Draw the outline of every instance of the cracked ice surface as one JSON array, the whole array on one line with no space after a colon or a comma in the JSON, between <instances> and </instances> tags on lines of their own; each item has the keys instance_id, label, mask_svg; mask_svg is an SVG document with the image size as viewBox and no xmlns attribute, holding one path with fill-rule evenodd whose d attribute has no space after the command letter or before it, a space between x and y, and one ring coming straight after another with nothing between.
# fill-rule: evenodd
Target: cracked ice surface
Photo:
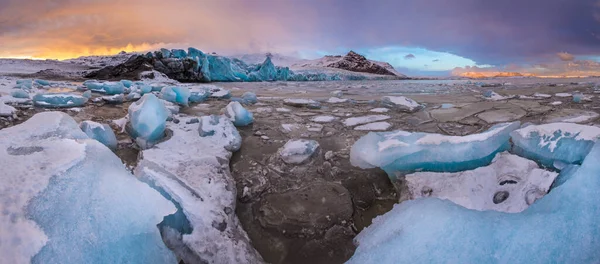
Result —
<instances>
[{"instance_id":1,"label":"cracked ice surface","mask_svg":"<svg viewBox=\"0 0 600 264\"><path fill-rule=\"evenodd\" d=\"M175 257L165 246L156 227L163 217L176 211L173 204L129 173L119 159L107 148L95 140L89 139L70 116L59 112L46 112L35 115L23 124L0 130L0 166L3 171L0 175L0 212L0 252L3 262L14 263L174 263Z\"/></svg>"},{"instance_id":2,"label":"cracked ice surface","mask_svg":"<svg viewBox=\"0 0 600 264\"><path fill-rule=\"evenodd\" d=\"M354 255L348 262L365 264L402 263L596 263L600 256L600 227L597 223L597 217L600 213L599 193L600 183L600 144L596 144L580 167L563 183L521 213L511 214L492 211L481 212L467 209L448 201L430 198L407 201L395 206L391 211L374 219L373 224L361 232L355 239L358 246Z\"/></svg>"},{"instance_id":3,"label":"cracked ice surface","mask_svg":"<svg viewBox=\"0 0 600 264\"><path fill-rule=\"evenodd\" d=\"M235 212L236 201L235 184L229 170L229 160L232 154L230 150L237 151L241 142L241 137L229 119L223 116L204 116L199 123L187 124L187 117L182 117L179 124L169 123L168 128L174 132L170 139L142 152L142 157L134 173L144 181L156 186L171 196L172 200L180 205L193 230L190 234L181 233L176 230L162 229L163 236L175 253L187 263L259 263L263 260L251 245L247 235L240 225Z\"/></svg>"}]
</instances>

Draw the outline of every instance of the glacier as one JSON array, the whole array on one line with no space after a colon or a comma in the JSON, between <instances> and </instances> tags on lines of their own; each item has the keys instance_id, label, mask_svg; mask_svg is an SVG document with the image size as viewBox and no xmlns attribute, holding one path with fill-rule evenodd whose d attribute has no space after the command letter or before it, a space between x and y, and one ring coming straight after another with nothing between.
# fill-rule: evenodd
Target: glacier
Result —
<instances>
[{"instance_id":1,"label":"glacier","mask_svg":"<svg viewBox=\"0 0 600 264\"><path fill-rule=\"evenodd\" d=\"M497 154L510 148L509 140L511 132L520 127L520 121L495 125L485 132L461 137L417 132L396 131L388 132L371 132L361 138L351 147L350 160L353 166L368 168L380 167L393 179L397 173L408 173L418 171L447 172L455 172L474 169L489 164Z\"/></svg>"},{"instance_id":2,"label":"glacier","mask_svg":"<svg viewBox=\"0 0 600 264\"><path fill-rule=\"evenodd\" d=\"M528 125L511 133L512 142L514 144L512 152L520 156L537 161L541 164L547 167L561 169L555 166L557 163L566 164L580 164L589 152L597 139L600 138L600 128L592 126L588 126L570 123L549 123L551 124L533 125Z\"/></svg>"},{"instance_id":3,"label":"glacier","mask_svg":"<svg viewBox=\"0 0 600 264\"><path fill-rule=\"evenodd\" d=\"M0 179L3 184L0 190L0 238L0 253L4 263L173 263L177 261L173 253L165 247L156 226L166 216L175 212L175 206L153 189L136 179L110 150L96 140L90 140L71 117L61 112L43 112L35 115L22 124L0 130L0 166L3 170Z\"/></svg>"},{"instance_id":4,"label":"glacier","mask_svg":"<svg viewBox=\"0 0 600 264\"><path fill-rule=\"evenodd\" d=\"M117 139L111 127L107 124L103 124L88 120L81 122L80 127L85 134L90 138L98 141L111 149L116 149L118 144Z\"/></svg>"},{"instance_id":5,"label":"glacier","mask_svg":"<svg viewBox=\"0 0 600 264\"><path fill-rule=\"evenodd\" d=\"M128 114L130 125L130 133L136 140L139 144L143 145L155 143L164 137L164 133L166 125L166 121L169 115L170 110L168 110L162 102L153 94L146 94L139 100L131 104L128 109Z\"/></svg>"},{"instance_id":6,"label":"glacier","mask_svg":"<svg viewBox=\"0 0 600 264\"><path fill-rule=\"evenodd\" d=\"M247 110L238 102L233 101L235 102L230 102L223 111L225 115L226 116L232 121L235 126L246 126L252 123L253 121L253 117L252 113Z\"/></svg>"},{"instance_id":7,"label":"glacier","mask_svg":"<svg viewBox=\"0 0 600 264\"><path fill-rule=\"evenodd\" d=\"M595 144L578 169L560 185L522 212L513 214L490 211L481 211L470 210L446 200L429 198L407 201L397 205L389 212L374 219L373 224L362 231L354 240L358 246L355 253L348 263L376 264L389 263L596 263L600 257L600 227L597 223L597 217L600 213L600 205L598 201L600 185L600 162L600 144Z\"/></svg>"}]
</instances>

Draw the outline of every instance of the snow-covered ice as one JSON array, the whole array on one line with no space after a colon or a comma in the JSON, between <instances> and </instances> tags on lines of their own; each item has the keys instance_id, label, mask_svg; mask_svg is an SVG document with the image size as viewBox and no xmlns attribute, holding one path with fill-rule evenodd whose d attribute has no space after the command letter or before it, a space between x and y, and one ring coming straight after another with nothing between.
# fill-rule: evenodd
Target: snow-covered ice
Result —
<instances>
[{"instance_id":1,"label":"snow-covered ice","mask_svg":"<svg viewBox=\"0 0 600 264\"><path fill-rule=\"evenodd\" d=\"M223 111L225 115L226 116L232 121L235 126L246 126L252 123L254 119L252 113L247 110L238 102L230 102Z\"/></svg>"},{"instance_id":2,"label":"snow-covered ice","mask_svg":"<svg viewBox=\"0 0 600 264\"><path fill-rule=\"evenodd\" d=\"M563 103L560 101L552 101L554 102L550 102L549 104L555 106L561 105Z\"/></svg>"},{"instance_id":3,"label":"snow-covered ice","mask_svg":"<svg viewBox=\"0 0 600 264\"><path fill-rule=\"evenodd\" d=\"M17 110L17 109L9 105L6 105L4 102L0 101L0 116L7 117L7 116L11 116L18 111Z\"/></svg>"},{"instance_id":4,"label":"snow-covered ice","mask_svg":"<svg viewBox=\"0 0 600 264\"><path fill-rule=\"evenodd\" d=\"M0 248L3 263L176 263L175 255L165 247L156 226L166 216L175 212L175 206L156 191L139 181L127 171L120 159L98 141L89 139L72 118L61 112L47 112L37 114L22 124L0 130L0 166L3 171L0 175L2 186L0 193Z\"/></svg>"},{"instance_id":5,"label":"snow-covered ice","mask_svg":"<svg viewBox=\"0 0 600 264\"><path fill-rule=\"evenodd\" d=\"M488 130L479 134L474 134L466 136L451 136L418 132L413 133L404 131L380 132L372 132L360 138L352 147L350 154L350 160L352 165L364 168L371 168L380 167L392 177L397 172L432 171L437 172L454 172L482 167L489 164L498 152L506 151L510 146L509 142L510 132L518 128L520 123L514 122L494 125Z\"/></svg>"},{"instance_id":6,"label":"snow-covered ice","mask_svg":"<svg viewBox=\"0 0 600 264\"><path fill-rule=\"evenodd\" d=\"M354 117L348 118L343 121L343 124L347 127L365 124L390 119L391 117L387 115L366 115L368 116Z\"/></svg>"},{"instance_id":7,"label":"snow-covered ice","mask_svg":"<svg viewBox=\"0 0 600 264\"><path fill-rule=\"evenodd\" d=\"M391 211L374 219L372 224L361 232L354 240L358 246L348 264L419 263L595 263L600 257L600 239L600 227L597 223L597 217L600 213L600 205L598 191L600 187L600 162L600 144L596 144L588 155L580 168L562 184L537 201L521 213L511 214L492 211L478 211L467 209L451 202L434 198L419 199L405 202L395 206Z\"/></svg>"},{"instance_id":8,"label":"snow-covered ice","mask_svg":"<svg viewBox=\"0 0 600 264\"><path fill-rule=\"evenodd\" d=\"M168 87L163 87L161 90L161 98L164 100L174 103L186 106L188 105L189 99L191 94L189 89L187 87L173 86L166 86Z\"/></svg>"},{"instance_id":9,"label":"snow-covered ice","mask_svg":"<svg viewBox=\"0 0 600 264\"><path fill-rule=\"evenodd\" d=\"M402 96L385 96L383 97L382 98L382 104L388 107L394 108L402 111L413 112L422 108L423 106L417 102L410 98L409 98Z\"/></svg>"},{"instance_id":10,"label":"snow-covered ice","mask_svg":"<svg viewBox=\"0 0 600 264\"><path fill-rule=\"evenodd\" d=\"M90 120L81 122L80 127L85 134L89 137L98 141L108 147L112 149L116 149L118 143L115 135L112 129L109 125L105 124L101 124Z\"/></svg>"},{"instance_id":11,"label":"snow-covered ice","mask_svg":"<svg viewBox=\"0 0 600 264\"><path fill-rule=\"evenodd\" d=\"M338 118L334 116L324 115L319 115L321 116L316 116L312 118L311 119L312 122L321 123L328 123L332 122Z\"/></svg>"},{"instance_id":12,"label":"snow-covered ice","mask_svg":"<svg viewBox=\"0 0 600 264\"><path fill-rule=\"evenodd\" d=\"M549 94L539 93L534 93L533 95L534 97L545 98L550 98L553 96Z\"/></svg>"},{"instance_id":13,"label":"snow-covered ice","mask_svg":"<svg viewBox=\"0 0 600 264\"><path fill-rule=\"evenodd\" d=\"M331 97L325 102L334 104L339 103L344 103L348 101L348 99L335 97Z\"/></svg>"},{"instance_id":14,"label":"snow-covered ice","mask_svg":"<svg viewBox=\"0 0 600 264\"><path fill-rule=\"evenodd\" d=\"M68 93L48 93L44 94L42 93L34 95L33 100L34 104L38 106L51 108L72 107L78 107L84 105L87 101L89 99L80 95Z\"/></svg>"},{"instance_id":15,"label":"snow-covered ice","mask_svg":"<svg viewBox=\"0 0 600 264\"><path fill-rule=\"evenodd\" d=\"M319 104L317 101L310 99L289 98L288 99L284 99L284 104L287 105L298 107L313 105L317 105Z\"/></svg>"},{"instance_id":16,"label":"snow-covered ice","mask_svg":"<svg viewBox=\"0 0 600 264\"><path fill-rule=\"evenodd\" d=\"M210 116L202 116L199 121L198 133L200 137L209 137L209 138L225 148L225 150L232 152L238 151L241 146L242 139L239 133L229 118L225 116L212 115Z\"/></svg>"},{"instance_id":17,"label":"snow-covered ice","mask_svg":"<svg viewBox=\"0 0 600 264\"><path fill-rule=\"evenodd\" d=\"M292 139L287 142L284 146L280 148L278 152L281 158L285 163L290 164L300 164L304 163L308 160L318 151L319 147L319 143L313 140L297 139Z\"/></svg>"},{"instance_id":18,"label":"snow-covered ice","mask_svg":"<svg viewBox=\"0 0 600 264\"><path fill-rule=\"evenodd\" d=\"M453 173L421 172L406 175L406 180L410 195L412 199L431 197L448 200L467 208L481 211L490 210L512 213L524 211L528 206L548 192L558 173L540 169L535 162L509 153L498 153L490 165L472 170Z\"/></svg>"},{"instance_id":19,"label":"snow-covered ice","mask_svg":"<svg viewBox=\"0 0 600 264\"><path fill-rule=\"evenodd\" d=\"M555 96L558 97L570 97L573 95L570 93L556 93Z\"/></svg>"},{"instance_id":20,"label":"snow-covered ice","mask_svg":"<svg viewBox=\"0 0 600 264\"><path fill-rule=\"evenodd\" d=\"M370 110L370 112L381 113L385 113L389 111L389 109L387 108L374 108Z\"/></svg>"},{"instance_id":21,"label":"snow-covered ice","mask_svg":"<svg viewBox=\"0 0 600 264\"><path fill-rule=\"evenodd\" d=\"M596 141L600 136L600 128L592 126L588 126L569 123L549 123L551 124L534 125L530 125L512 132L511 136L513 144L513 153L536 161L548 167L555 167L555 162L559 162L567 164L578 164L582 162Z\"/></svg>"},{"instance_id":22,"label":"snow-covered ice","mask_svg":"<svg viewBox=\"0 0 600 264\"><path fill-rule=\"evenodd\" d=\"M386 122L376 122L367 124L363 125L357 126L353 129L355 130L360 131L385 131L389 129L392 125L390 123Z\"/></svg>"}]
</instances>

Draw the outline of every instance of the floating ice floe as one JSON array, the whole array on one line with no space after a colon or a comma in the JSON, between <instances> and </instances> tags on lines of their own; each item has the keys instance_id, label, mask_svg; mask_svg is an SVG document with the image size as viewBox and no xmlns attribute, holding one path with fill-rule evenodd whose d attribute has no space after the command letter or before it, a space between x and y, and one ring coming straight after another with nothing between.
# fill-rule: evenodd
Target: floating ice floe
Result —
<instances>
[{"instance_id":1,"label":"floating ice floe","mask_svg":"<svg viewBox=\"0 0 600 264\"><path fill-rule=\"evenodd\" d=\"M348 127L353 126L365 124L390 119L391 117L387 115L367 115L369 116L354 117L348 118L343 121L343 124Z\"/></svg>"},{"instance_id":2,"label":"floating ice floe","mask_svg":"<svg viewBox=\"0 0 600 264\"><path fill-rule=\"evenodd\" d=\"M578 169L563 183L520 213L512 214L493 211L477 211L468 209L445 200L430 198L407 201L395 206L391 211L374 219L372 224L361 232L354 240L358 246L353 256L347 263L354 264L413 263L595 263L600 257L600 227L597 223L597 217L600 213L600 205L598 191L600 187L598 176L600 172L600 144L596 144Z\"/></svg>"},{"instance_id":3,"label":"floating ice floe","mask_svg":"<svg viewBox=\"0 0 600 264\"><path fill-rule=\"evenodd\" d=\"M534 93L533 95L534 97L545 98L550 98L553 96L549 94L538 93Z\"/></svg>"},{"instance_id":4,"label":"floating ice floe","mask_svg":"<svg viewBox=\"0 0 600 264\"><path fill-rule=\"evenodd\" d=\"M371 168L380 167L392 177L398 172L403 173L418 171L453 172L478 168L489 164L497 153L508 150L510 146L509 141L510 133L519 127L520 122L514 122L495 125L485 132L466 136L450 136L417 132L413 133L404 131L380 132L372 132L360 138L352 147L350 154L350 160L352 165L364 168Z\"/></svg>"},{"instance_id":5,"label":"floating ice floe","mask_svg":"<svg viewBox=\"0 0 600 264\"><path fill-rule=\"evenodd\" d=\"M319 142L312 140L298 139L300 140L289 140L283 147L279 149L278 153L283 161L288 164L301 164L307 161L316 153L319 148Z\"/></svg>"},{"instance_id":6,"label":"floating ice floe","mask_svg":"<svg viewBox=\"0 0 600 264\"><path fill-rule=\"evenodd\" d=\"M253 121L253 117L252 113L247 110L238 102L230 102L226 107L224 111L225 116L226 116L232 121L235 126L246 126L252 123Z\"/></svg>"},{"instance_id":7,"label":"floating ice floe","mask_svg":"<svg viewBox=\"0 0 600 264\"><path fill-rule=\"evenodd\" d=\"M388 107L394 108L402 111L413 112L418 110L422 108L423 106L415 101L409 98L402 96L384 96L382 99L382 104Z\"/></svg>"},{"instance_id":8,"label":"floating ice floe","mask_svg":"<svg viewBox=\"0 0 600 264\"><path fill-rule=\"evenodd\" d=\"M5 117L11 116L18 111L17 110L17 109L9 105L6 105L4 102L0 101L0 116Z\"/></svg>"},{"instance_id":9,"label":"floating ice floe","mask_svg":"<svg viewBox=\"0 0 600 264\"><path fill-rule=\"evenodd\" d=\"M560 101L554 101L548 104L551 104L549 105L557 106L562 104L562 102Z\"/></svg>"},{"instance_id":10,"label":"floating ice floe","mask_svg":"<svg viewBox=\"0 0 600 264\"><path fill-rule=\"evenodd\" d=\"M215 87L209 91L211 92L210 97L221 99L228 99L232 96L230 91L219 87Z\"/></svg>"},{"instance_id":11,"label":"floating ice floe","mask_svg":"<svg viewBox=\"0 0 600 264\"><path fill-rule=\"evenodd\" d=\"M348 99L344 99L336 97L331 97L325 102L334 104L337 103L344 103L348 101Z\"/></svg>"},{"instance_id":12,"label":"floating ice floe","mask_svg":"<svg viewBox=\"0 0 600 264\"><path fill-rule=\"evenodd\" d=\"M369 112L381 113L385 113L389 111L389 109L387 108L374 108L368 111L371 111Z\"/></svg>"},{"instance_id":13,"label":"floating ice floe","mask_svg":"<svg viewBox=\"0 0 600 264\"><path fill-rule=\"evenodd\" d=\"M287 113L287 112L291 112L291 110L287 108L276 108L275 110L278 112Z\"/></svg>"},{"instance_id":14,"label":"floating ice floe","mask_svg":"<svg viewBox=\"0 0 600 264\"><path fill-rule=\"evenodd\" d=\"M115 135L112 129L109 125L105 124L101 124L96 122L90 121L83 121L80 125L81 130L89 137L98 141L108 147L112 149L116 149L118 143Z\"/></svg>"},{"instance_id":15,"label":"floating ice floe","mask_svg":"<svg viewBox=\"0 0 600 264\"><path fill-rule=\"evenodd\" d=\"M291 98L293 99L284 99L284 104L287 105L296 107L300 107L314 105L318 105L320 104L316 101L311 99L297 99Z\"/></svg>"},{"instance_id":16,"label":"floating ice floe","mask_svg":"<svg viewBox=\"0 0 600 264\"><path fill-rule=\"evenodd\" d=\"M46 112L37 114L22 124L0 130L0 165L3 171L0 176L3 187L0 194L0 248L3 263L173 263L177 261L174 255L165 245L156 226L166 216L175 212L175 206L156 191L138 180L128 171L117 156L96 140L90 140L71 117L61 112Z\"/></svg>"},{"instance_id":17,"label":"floating ice floe","mask_svg":"<svg viewBox=\"0 0 600 264\"><path fill-rule=\"evenodd\" d=\"M180 116L181 121L178 125L169 121L168 128L173 131L172 137L150 149L143 150L140 161L135 169L135 175L143 181L161 191L164 197L172 201L177 206L177 212L164 220L158 227L167 246L173 250L179 259L186 263L263 263L262 259L252 246L248 237L240 224L235 212L236 201L235 182L229 171L229 160L232 155L231 151L237 151L241 143L241 137L231 122L223 116L202 116L197 124L189 122L193 117Z\"/></svg>"},{"instance_id":18,"label":"floating ice floe","mask_svg":"<svg viewBox=\"0 0 600 264\"><path fill-rule=\"evenodd\" d=\"M569 93L556 93L555 96L558 97L570 97L573 95Z\"/></svg>"},{"instance_id":19,"label":"floating ice floe","mask_svg":"<svg viewBox=\"0 0 600 264\"><path fill-rule=\"evenodd\" d=\"M534 125L530 125L512 132L511 137L514 145L512 153L537 161L545 166L556 168L556 163L565 164L580 164L587 155L597 139L600 138L600 128L591 126L580 125L571 123L550 123L552 124Z\"/></svg>"},{"instance_id":20,"label":"floating ice floe","mask_svg":"<svg viewBox=\"0 0 600 264\"><path fill-rule=\"evenodd\" d=\"M15 89L11 91L11 96L15 98L21 98L28 99L30 98L29 93L22 89Z\"/></svg>"},{"instance_id":21,"label":"floating ice floe","mask_svg":"<svg viewBox=\"0 0 600 264\"><path fill-rule=\"evenodd\" d=\"M490 165L472 170L453 173L421 172L406 175L406 180L410 195L412 199L431 197L449 200L466 208L482 211L489 210L512 213L520 212L547 193L558 173L540 169L535 162L509 153L498 153Z\"/></svg>"},{"instance_id":22,"label":"floating ice floe","mask_svg":"<svg viewBox=\"0 0 600 264\"><path fill-rule=\"evenodd\" d=\"M311 119L312 122L321 123L328 123L332 122L337 119L337 117L325 115L320 115L322 116L316 116L312 118Z\"/></svg>"},{"instance_id":23,"label":"floating ice floe","mask_svg":"<svg viewBox=\"0 0 600 264\"><path fill-rule=\"evenodd\" d=\"M146 94L139 100L131 104L128 109L128 118L131 130L130 133L142 147L152 144L163 138L166 125L166 120L169 115L169 111L161 101L157 97L152 94Z\"/></svg>"},{"instance_id":24,"label":"floating ice floe","mask_svg":"<svg viewBox=\"0 0 600 264\"><path fill-rule=\"evenodd\" d=\"M65 93L48 93L46 94L37 94L33 97L33 101L35 105L43 107L55 108L68 107L76 107L84 105L87 101L89 99L80 95Z\"/></svg>"},{"instance_id":25,"label":"floating ice floe","mask_svg":"<svg viewBox=\"0 0 600 264\"><path fill-rule=\"evenodd\" d=\"M386 122L376 122L367 124L363 125L357 126L353 129L355 130L360 131L385 131L389 129L392 125L390 123Z\"/></svg>"},{"instance_id":26,"label":"floating ice floe","mask_svg":"<svg viewBox=\"0 0 600 264\"><path fill-rule=\"evenodd\" d=\"M187 106L189 101L190 95L191 95L189 89L186 87L173 86L169 86L167 87L163 87L161 90L161 98L164 100L182 105Z\"/></svg>"}]
</instances>

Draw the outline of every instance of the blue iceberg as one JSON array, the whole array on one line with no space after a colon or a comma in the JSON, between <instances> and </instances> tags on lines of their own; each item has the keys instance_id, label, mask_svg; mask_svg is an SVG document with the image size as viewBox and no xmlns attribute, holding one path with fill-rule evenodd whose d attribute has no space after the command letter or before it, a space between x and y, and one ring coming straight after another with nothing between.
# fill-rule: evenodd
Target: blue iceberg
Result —
<instances>
[{"instance_id":1,"label":"blue iceberg","mask_svg":"<svg viewBox=\"0 0 600 264\"><path fill-rule=\"evenodd\" d=\"M21 79L16 81L16 86L14 88L24 89L28 90L32 88L33 81L30 79Z\"/></svg>"},{"instance_id":2,"label":"blue iceberg","mask_svg":"<svg viewBox=\"0 0 600 264\"><path fill-rule=\"evenodd\" d=\"M39 85L43 86L47 86L50 85L50 82L46 80L40 79L36 79L33 81Z\"/></svg>"},{"instance_id":3,"label":"blue iceberg","mask_svg":"<svg viewBox=\"0 0 600 264\"><path fill-rule=\"evenodd\" d=\"M102 88L106 94L111 95L120 94L124 93L125 89L125 87L122 82L105 82L107 83L103 83Z\"/></svg>"},{"instance_id":4,"label":"blue iceberg","mask_svg":"<svg viewBox=\"0 0 600 264\"><path fill-rule=\"evenodd\" d=\"M189 101L193 103L197 103L205 101L210 95L211 94L208 88L204 87L193 87L191 88L190 89L190 94Z\"/></svg>"},{"instance_id":5,"label":"blue iceberg","mask_svg":"<svg viewBox=\"0 0 600 264\"><path fill-rule=\"evenodd\" d=\"M188 57L193 58L204 58L205 56L205 54L201 51L195 48L191 47L189 47L188 50Z\"/></svg>"},{"instance_id":6,"label":"blue iceberg","mask_svg":"<svg viewBox=\"0 0 600 264\"><path fill-rule=\"evenodd\" d=\"M122 83L124 87L129 88L133 85L133 82L129 80L121 80L120 82Z\"/></svg>"},{"instance_id":7,"label":"blue iceberg","mask_svg":"<svg viewBox=\"0 0 600 264\"><path fill-rule=\"evenodd\" d=\"M171 53L174 58L178 58L182 59L187 57L187 54L185 50L181 49L173 49L172 48Z\"/></svg>"},{"instance_id":8,"label":"blue iceberg","mask_svg":"<svg viewBox=\"0 0 600 264\"><path fill-rule=\"evenodd\" d=\"M252 113L247 110L238 102L232 102L227 105L227 106L224 112L227 117L232 121L235 126L246 126L252 123L253 121L253 117Z\"/></svg>"},{"instance_id":9,"label":"blue iceberg","mask_svg":"<svg viewBox=\"0 0 600 264\"><path fill-rule=\"evenodd\" d=\"M188 88L186 87L173 86L171 87L164 87L161 91L161 96L164 100L182 105L187 106L190 96L190 92Z\"/></svg>"},{"instance_id":10,"label":"blue iceberg","mask_svg":"<svg viewBox=\"0 0 600 264\"><path fill-rule=\"evenodd\" d=\"M142 85L138 85L138 89L141 94L143 95L147 93L149 93L153 91L153 87L149 85L145 84L140 84Z\"/></svg>"},{"instance_id":11,"label":"blue iceberg","mask_svg":"<svg viewBox=\"0 0 600 264\"><path fill-rule=\"evenodd\" d=\"M227 151L235 152L239 150L241 146L242 140L241 136L238 131L230 120L224 116L212 115L210 116L204 116L200 118L199 126L198 131L200 137L210 137L212 141L216 144L222 145Z\"/></svg>"},{"instance_id":12,"label":"blue iceberg","mask_svg":"<svg viewBox=\"0 0 600 264\"><path fill-rule=\"evenodd\" d=\"M539 163L547 167L561 169L554 166L558 163L563 164L580 164L588 154L597 139L600 138L600 128L591 126L580 125L571 123L550 123L552 124L534 125L530 125L512 132L511 137L514 145L512 152L520 156L535 160Z\"/></svg>"},{"instance_id":13,"label":"blue iceberg","mask_svg":"<svg viewBox=\"0 0 600 264\"><path fill-rule=\"evenodd\" d=\"M156 142L163 138L166 125L166 121L169 115L169 111L161 101L157 97L152 94L146 94L139 100L130 105L128 111L128 115L131 129L130 133L138 142L151 144Z\"/></svg>"},{"instance_id":14,"label":"blue iceberg","mask_svg":"<svg viewBox=\"0 0 600 264\"><path fill-rule=\"evenodd\" d=\"M74 94L66 93L48 93L46 94L37 94L33 97L33 101L36 106L46 107L51 108L72 107L76 107L84 105L87 101L89 99L83 96Z\"/></svg>"},{"instance_id":15,"label":"blue iceberg","mask_svg":"<svg viewBox=\"0 0 600 264\"><path fill-rule=\"evenodd\" d=\"M29 93L22 89L15 89L11 91L11 96L17 98L23 98L28 99L30 98Z\"/></svg>"},{"instance_id":16,"label":"blue iceberg","mask_svg":"<svg viewBox=\"0 0 600 264\"><path fill-rule=\"evenodd\" d=\"M496 154L510 148L509 138L511 132L519 127L520 122L496 124L486 132L461 137L417 132L413 133L404 131L384 132L372 132L360 138L352 147L350 154L350 160L352 165L364 168L372 168L379 167L386 171L390 177L394 177L396 172L405 173L417 171L448 172L455 172L473 169L490 164Z\"/></svg>"},{"instance_id":17,"label":"blue iceberg","mask_svg":"<svg viewBox=\"0 0 600 264\"><path fill-rule=\"evenodd\" d=\"M520 213L513 214L490 211L476 211L467 209L449 201L430 198L407 201L395 206L390 212L376 218L370 226L362 231L354 240L358 246L354 255L347 263L353 264L422 263L596 263L600 258L600 228L597 218L600 213L600 205L598 191L600 187L600 144L595 144L581 166L571 177Z\"/></svg>"},{"instance_id":18,"label":"blue iceberg","mask_svg":"<svg viewBox=\"0 0 600 264\"><path fill-rule=\"evenodd\" d=\"M96 122L90 121L84 121L80 123L80 127L87 136L98 141L111 149L116 149L118 144L117 139L112 129L109 125L105 124L101 124Z\"/></svg>"}]
</instances>

